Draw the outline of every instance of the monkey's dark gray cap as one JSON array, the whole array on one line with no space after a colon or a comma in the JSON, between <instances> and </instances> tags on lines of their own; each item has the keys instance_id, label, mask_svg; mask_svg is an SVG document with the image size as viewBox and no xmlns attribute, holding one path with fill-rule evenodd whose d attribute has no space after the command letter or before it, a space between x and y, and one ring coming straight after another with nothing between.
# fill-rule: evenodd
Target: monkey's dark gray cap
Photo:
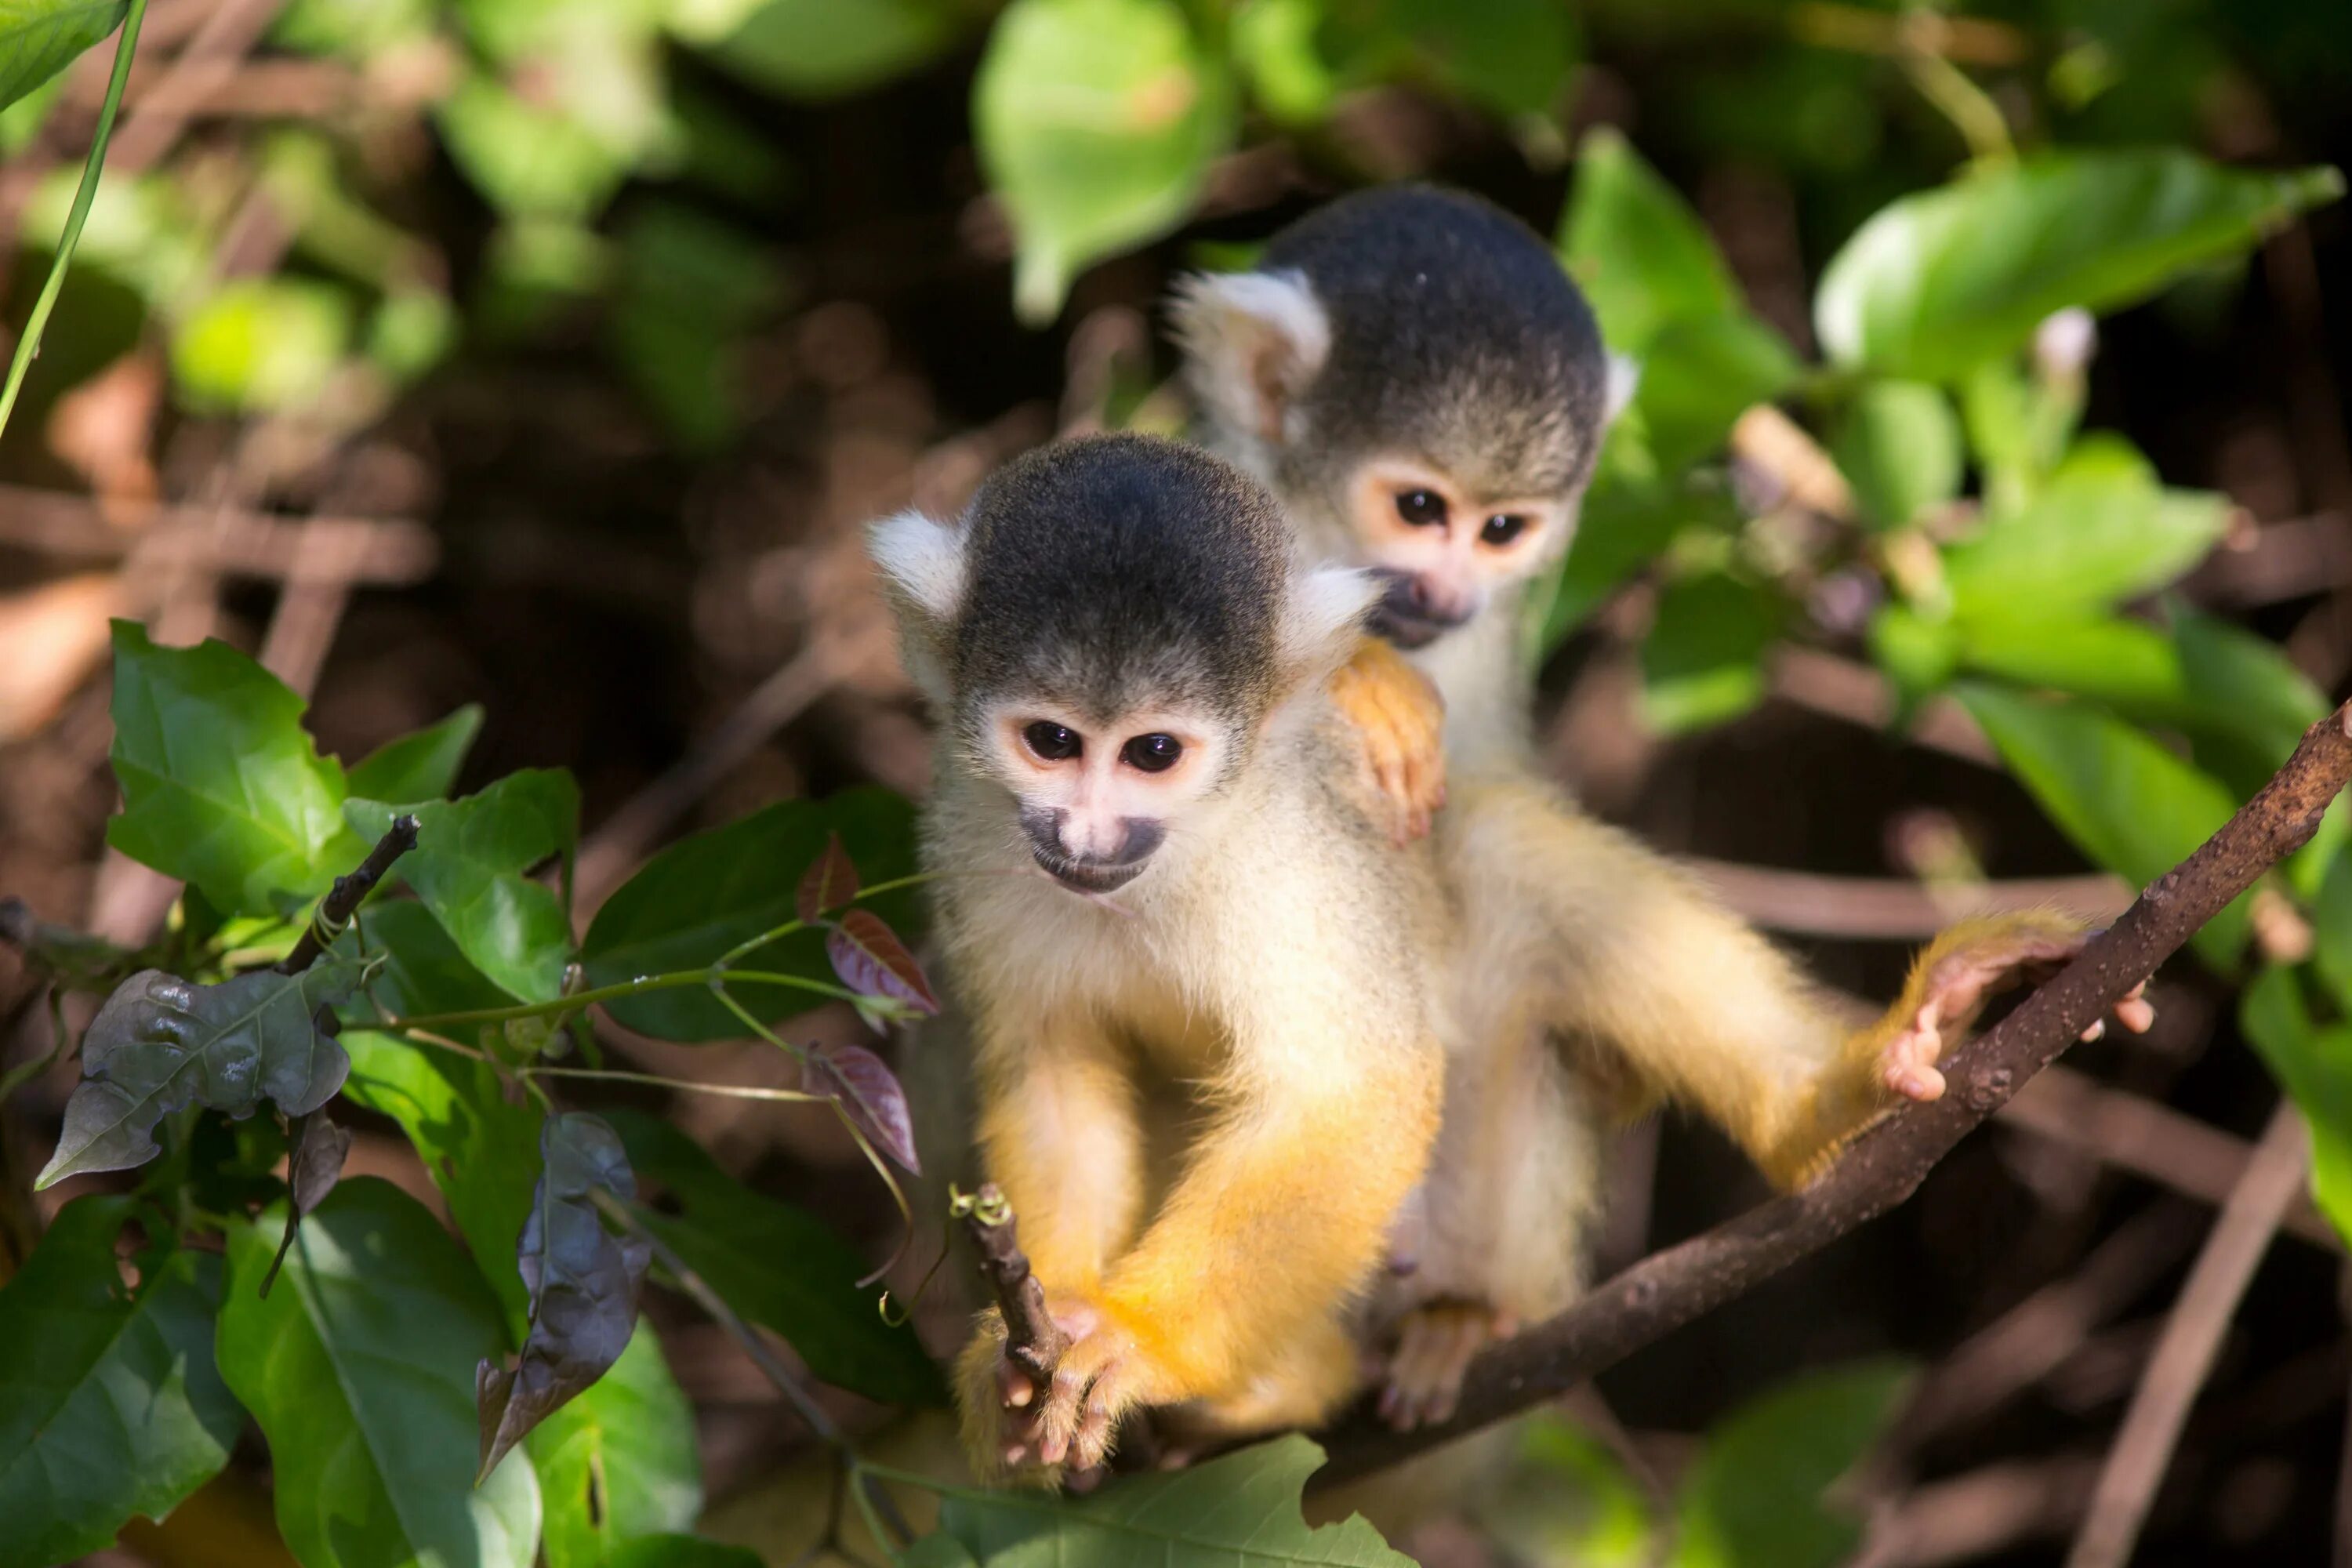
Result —
<instances>
[{"instance_id":1,"label":"monkey's dark gray cap","mask_svg":"<svg viewBox=\"0 0 2352 1568\"><path fill-rule=\"evenodd\" d=\"M1157 700L1197 701L1231 714L1249 710L1271 682L1289 560L1288 529L1271 496L1252 479L1204 451L1156 437L1122 434L1066 440L1038 448L1003 466L982 486L967 516L969 579L953 648L959 688L967 691L1001 691L1023 683L1110 719Z\"/></svg>"}]
</instances>

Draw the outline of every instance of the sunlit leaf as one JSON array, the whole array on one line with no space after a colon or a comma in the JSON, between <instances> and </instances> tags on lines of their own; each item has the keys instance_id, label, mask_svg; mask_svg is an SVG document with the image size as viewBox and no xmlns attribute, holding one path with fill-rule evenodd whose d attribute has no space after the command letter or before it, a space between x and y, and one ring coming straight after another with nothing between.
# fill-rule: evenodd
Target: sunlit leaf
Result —
<instances>
[{"instance_id":1,"label":"sunlit leaf","mask_svg":"<svg viewBox=\"0 0 2352 1568\"><path fill-rule=\"evenodd\" d=\"M277 1209L232 1228L217 1347L222 1375L258 1424L270 1447L278 1529L304 1568L398 1568L422 1560L471 1563L477 1568L531 1568L541 1522L538 1485L529 1464L512 1459L475 1488L474 1363L505 1349L499 1309L489 1290L427 1209L380 1179L356 1178L343 1182L307 1220L270 1296L257 1294L284 1220Z\"/></svg>"},{"instance_id":2,"label":"sunlit leaf","mask_svg":"<svg viewBox=\"0 0 2352 1568\"><path fill-rule=\"evenodd\" d=\"M2342 176L2325 167L2279 173L2231 170L2178 150L2047 153L2016 164L1980 168L1943 187L1899 199L1865 222L1825 269L1815 306L1817 335L1832 361L1918 379L1945 381L2022 346L2043 319L2067 306L2106 310L2144 299L2192 268L2245 249L2305 210L2341 194Z\"/></svg>"},{"instance_id":3,"label":"sunlit leaf","mask_svg":"<svg viewBox=\"0 0 2352 1568\"><path fill-rule=\"evenodd\" d=\"M1517 1455L1495 1496L1480 1505L1476 1517L1518 1563L1574 1563L1580 1568L1643 1568L1654 1561L1656 1522L1642 1488L1608 1446L1559 1414L1546 1411L1530 1417L1520 1428Z\"/></svg>"},{"instance_id":4,"label":"sunlit leaf","mask_svg":"<svg viewBox=\"0 0 2352 1568\"><path fill-rule=\"evenodd\" d=\"M396 804L353 798L344 810L352 830L373 843L403 811L418 816L418 844L396 868L470 963L514 996L531 1002L555 999L571 953L570 925L558 895L525 873L551 858L570 856L577 833L578 793L569 774L560 770L522 770L458 801Z\"/></svg>"},{"instance_id":5,"label":"sunlit leaf","mask_svg":"<svg viewBox=\"0 0 2352 1568\"><path fill-rule=\"evenodd\" d=\"M702 1475L691 1403L669 1370L653 1330L641 1323L622 1355L601 1379L540 1425L525 1441L528 1454L540 1479L545 1516L543 1549L547 1568L597 1568L632 1540L690 1529L702 1510Z\"/></svg>"},{"instance_id":6,"label":"sunlit leaf","mask_svg":"<svg viewBox=\"0 0 2352 1568\"><path fill-rule=\"evenodd\" d=\"M1959 492L1964 459L1960 425L1948 398L1939 388L1917 383L1885 381L1870 383L1858 395L1840 428L1833 454L1865 518L1882 528L1908 524L1926 510L1949 500Z\"/></svg>"},{"instance_id":7,"label":"sunlit leaf","mask_svg":"<svg viewBox=\"0 0 2352 1568\"><path fill-rule=\"evenodd\" d=\"M672 27L693 41L709 46L717 64L757 85L793 98L823 100L856 93L919 68L939 57L957 41L966 26L965 14L945 0L685 0L677 5Z\"/></svg>"},{"instance_id":8,"label":"sunlit leaf","mask_svg":"<svg viewBox=\"0 0 2352 1568\"><path fill-rule=\"evenodd\" d=\"M2237 805L2225 786L2141 732L2084 702L2039 701L1993 685L1967 682L1952 689L1993 742L2005 762L2053 820L2095 864L2144 887L2181 861L2226 821ZM2243 899L2227 908L2191 940L2202 956L2224 969L2233 964L2249 931Z\"/></svg>"},{"instance_id":9,"label":"sunlit leaf","mask_svg":"<svg viewBox=\"0 0 2352 1568\"><path fill-rule=\"evenodd\" d=\"M361 964L331 958L292 976L262 970L209 986L188 982L159 970L145 970L127 980L110 995L84 1037L81 1080L68 1100L57 1151L35 1184L43 1188L75 1173L136 1167L159 1152L152 1131L163 1115L194 1102L240 1118L255 1111L266 1096L288 1117L308 1114L337 1092L349 1070L347 1055L314 1024L314 1014L348 997L361 982Z\"/></svg>"},{"instance_id":10,"label":"sunlit leaf","mask_svg":"<svg viewBox=\"0 0 2352 1568\"><path fill-rule=\"evenodd\" d=\"M376 801L410 802L441 799L447 795L480 729L485 713L478 704L466 704L434 724L388 742L349 769L348 786L351 795Z\"/></svg>"},{"instance_id":11,"label":"sunlit leaf","mask_svg":"<svg viewBox=\"0 0 2352 1568\"><path fill-rule=\"evenodd\" d=\"M1006 205L1018 246L1014 303L1024 321L1042 325L1058 310L1072 278L1092 260L1164 233L1191 211L1213 160L1231 143L1236 129L1235 94L1226 68L1194 38L1185 11L1175 0L1012 0L995 22L972 91L975 139L992 188Z\"/></svg>"},{"instance_id":12,"label":"sunlit leaf","mask_svg":"<svg viewBox=\"0 0 2352 1568\"><path fill-rule=\"evenodd\" d=\"M896 879L915 870L913 812L903 798L885 790L863 787L815 802L788 799L726 826L682 839L656 856L602 905L583 942L582 956L591 984L604 985L643 975L707 966L737 944L796 919L796 872L822 855L829 835L837 831L852 860L875 882ZM740 1020L698 987L652 993L609 1005L613 1016L630 1028L667 1039L700 1041L739 1037L745 1032ZM808 929L753 951L738 966L834 984L822 931ZM810 992L745 983L732 989L740 1001L764 1023L809 1007ZM861 901L909 936L919 930L920 903L908 889Z\"/></svg>"},{"instance_id":13,"label":"sunlit leaf","mask_svg":"<svg viewBox=\"0 0 2352 1568\"><path fill-rule=\"evenodd\" d=\"M190 648L159 647L135 622L114 624L113 766L124 795L124 810L108 824L108 843L137 860L194 884L225 914L278 913L274 892L310 896L323 892L340 868L331 857L342 831L343 774L331 760L322 759L300 722L305 704L298 695L244 655L215 640Z\"/></svg>"},{"instance_id":14,"label":"sunlit leaf","mask_svg":"<svg viewBox=\"0 0 2352 1568\"><path fill-rule=\"evenodd\" d=\"M483 1474L488 1474L515 1444L600 1377L621 1357L636 1324L636 1292L649 1256L642 1237L610 1235L593 1198L601 1190L625 1201L635 1196L635 1183L620 1140L606 1121L588 1112L550 1114L542 1126L541 1147L544 1163L516 1251L520 1270L530 1298L530 1325L518 1361L512 1366L485 1357L477 1373Z\"/></svg>"},{"instance_id":15,"label":"sunlit leaf","mask_svg":"<svg viewBox=\"0 0 2352 1568\"><path fill-rule=\"evenodd\" d=\"M640 1211L649 1227L740 1313L783 1338L820 1379L892 1405L933 1405L945 1399L938 1371L909 1328L883 1321L875 1292L856 1284L866 1267L856 1252L807 1211L754 1193L728 1174L688 1135L656 1117L615 1109L606 1118L622 1136L639 1180L662 1189L667 1197Z\"/></svg>"},{"instance_id":16,"label":"sunlit leaf","mask_svg":"<svg viewBox=\"0 0 2352 1568\"><path fill-rule=\"evenodd\" d=\"M1236 1563L1328 1565L1332 1568L1411 1568L1411 1561L1387 1545L1374 1528L1359 1516L1310 1530L1299 1512L1302 1488L1324 1458L1323 1450L1304 1436L1289 1435L1179 1472L1123 1478L1093 1496L1046 1508L1024 1492L950 1490L942 1501L940 1528L986 1568L1060 1568L1068 1563L1152 1563L1160 1568L1225 1568Z\"/></svg>"},{"instance_id":17,"label":"sunlit leaf","mask_svg":"<svg viewBox=\"0 0 2352 1568\"><path fill-rule=\"evenodd\" d=\"M1604 339L1617 352L1641 355L1660 330L1674 322L1713 318L1735 311L1742 303L1736 285L1710 235L1682 196L1649 166L1613 126L1589 132L1579 147L1574 179L1559 240L1564 264L1583 289L1601 324Z\"/></svg>"},{"instance_id":18,"label":"sunlit leaf","mask_svg":"<svg viewBox=\"0 0 2352 1568\"><path fill-rule=\"evenodd\" d=\"M1801 371L1796 359L1776 331L1743 311L1670 322L1652 338L1643 355L1634 400L1658 465L1669 473L1717 451L1739 415L1753 405L1773 401L1792 385Z\"/></svg>"},{"instance_id":19,"label":"sunlit leaf","mask_svg":"<svg viewBox=\"0 0 2352 1568\"><path fill-rule=\"evenodd\" d=\"M1674 1568L1830 1568L1847 1560L1862 1535L1861 1520L1823 1504L1830 1485L1855 1466L1892 1416L1911 1373L1899 1362L1868 1362L1798 1377L1747 1405L1714 1427L1680 1490Z\"/></svg>"},{"instance_id":20,"label":"sunlit leaf","mask_svg":"<svg viewBox=\"0 0 2352 1568\"><path fill-rule=\"evenodd\" d=\"M127 0L0 0L0 109L17 101L54 76L79 55L111 34L127 12Z\"/></svg>"},{"instance_id":21,"label":"sunlit leaf","mask_svg":"<svg viewBox=\"0 0 2352 1568\"><path fill-rule=\"evenodd\" d=\"M89 1196L66 1205L0 1295L0 1346L9 1347L6 1373L0 1376L0 1568L46 1568L110 1546L131 1515L159 1520L225 1466L244 1418L215 1364L212 1336L222 1288L218 1257L191 1249L158 1249L142 1257L138 1286L126 1286L117 1262L115 1240L133 1208L128 1198Z\"/></svg>"},{"instance_id":22,"label":"sunlit leaf","mask_svg":"<svg viewBox=\"0 0 2352 1568\"><path fill-rule=\"evenodd\" d=\"M341 288L312 279L274 277L235 279L226 283L179 323L170 348L173 374L186 401L206 412L254 414L289 411L317 400L351 345L354 325L353 299Z\"/></svg>"}]
</instances>

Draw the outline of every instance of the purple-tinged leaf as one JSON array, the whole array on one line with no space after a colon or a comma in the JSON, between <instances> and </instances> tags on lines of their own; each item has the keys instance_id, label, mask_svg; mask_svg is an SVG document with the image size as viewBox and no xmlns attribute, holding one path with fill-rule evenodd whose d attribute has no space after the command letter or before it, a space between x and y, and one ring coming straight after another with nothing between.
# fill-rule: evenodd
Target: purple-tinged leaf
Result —
<instances>
[{"instance_id":1,"label":"purple-tinged leaf","mask_svg":"<svg viewBox=\"0 0 2352 1568\"><path fill-rule=\"evenodd\" d=\"M817 1044L807 1048L803 1059L803 1091L835 1101L856 1127L875 1145L913 1174L921 1174L908 1102L903 1089L889 1067L872 1052L860 1046Z\"/></svg>"},{"instance_id":2,"label":"purple-tinged leaf","mask_svg":"<svg viewBox=\"0 0 2352 1568\"><path fill-rule=\"evenodd\" d=\"M914 957L886 923L869 910L851 910L827 934L826 951L835 973L846 986L863 994L891 999L904 1004L927 1016L938 1014L940 1006Z\"/></svg>"},{"instance_id":3,"label":"purple-tinged leaf","mask_svg":"<svg viewBox=\"0 0 2352 1568\"><path fill-rule=\"evenodd\" d=\"M796 889L795 912L802 922L814 923L825 912L845 907L856 896L860 884L858 874L838 831L829 834L824 852L805 871Z\"/></svg>"}]
</instances>

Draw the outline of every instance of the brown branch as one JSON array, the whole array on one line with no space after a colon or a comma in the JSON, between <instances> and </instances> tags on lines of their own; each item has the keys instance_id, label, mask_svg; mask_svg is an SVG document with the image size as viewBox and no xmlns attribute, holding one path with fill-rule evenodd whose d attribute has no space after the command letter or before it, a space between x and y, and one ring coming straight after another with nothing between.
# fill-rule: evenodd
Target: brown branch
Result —
<instances>
[{"instance_id":1,"label":"brown branch","mask_svg":"<svg viewBox=\"0 0 2352 1568\"><path fill-rule=\"evenodd\" d=\"M135 554L145 568L195 566L234 576L278 579L293 574L320 537L350 536L337 544L349 552L352 583L400 586L429 578L436 564L437 544L430 530L415 521L335 517L279 517L241 508L166 502L124 510L134 527L116 527L92 499L72 492L0 484L0 544L70 560L110 561Z\"/></svg>"},{"instance_id":2,"label":"brown branch","mask_svg":"<svg viewBox=\"0 0 2352 1568\"><path fill-rule=\"evenodd\" d=\"M2131 1553L2194 1402L2239 1303L2294 1197L2301 1191L2307 1164L2307 1141L2300 1114L2291 1104L2282 1103L2224 1208L2181 1290L2103 1468L2087 1515L2068 1558L2069 1568L2121 1568Z\"/></svg>"},{"instance_id":3,"label":"brown branch","mask_svg":"<svg viewBox=\"0 0 2352 1568\"><path fill-rule=\"evenodd\" d=\"M1694 857L1680 857L1678 861L1709 885L1724 902L1750 921L1779 931L1829 937L1904 940L1931 938L1961 916L2057 907L2093 921L2111 920L2130 905L2131 890L2120 879L2101 875L1985 882L1942 889L1910 880L1830 876L1770 868Z\"/></svg>"},{"instance_id":4,"label":"brown branch","mask_svg":"<svg viewBox=\"0 0 2352 1568\"><path fill-rule=\"evenodd\" d=\"M2274 864L2309 840L2327 805L2352 778L2352 703L2308 731L2287 764L2206 843L2157 883L2056 978L2029 997L2001 1024L1956 1054L1948 1070L1952 1090L1937 1102L1913 1108L1871 1130L1813 1187L1772 1202L1629 1268L1557 1317L1484 1353L1472 1364L1454 1417L1406 1433L1391 1431L1362 1408L1330 1431L1324 1484L1366 1474L1514 1415L1579 1384L1906 1200L1946 1153Z\"/></svg>"},{"instance_id":5,"label":"brown branch","mask_svg":"<svg viewBox=\"0 0 2352 1568\"><path fill-rule=\"evenodd\" d=\"M970 1197L958 1196L954 1210L963 1222L1003 1316L1007 1333L1006 1356L1043 1385L1051 1376L1070 1340L1048 1312L1044 1290L1018 1242L1014 1215L997 1184L989 1182Z\"/></svg>"},{"instance_id":6,"label":"brown branch","mask_svg":"<svg viewBox=\"0 0 2352 1568\"><path fill-rule=\"evenodd\" d=\"M349 922L358 907L400 857L416 847L420 824L414 815L398 816L359 867L347 875L338 876L296 945L277 966L279 973L292 974L307 969Z\"/></svg>"}]
</instances>

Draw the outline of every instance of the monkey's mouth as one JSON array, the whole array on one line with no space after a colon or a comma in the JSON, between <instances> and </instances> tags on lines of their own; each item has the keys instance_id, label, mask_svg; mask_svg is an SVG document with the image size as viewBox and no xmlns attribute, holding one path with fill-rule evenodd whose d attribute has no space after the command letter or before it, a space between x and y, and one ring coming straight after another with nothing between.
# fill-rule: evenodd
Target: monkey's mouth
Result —
<instances>
[{"instance_id":1,"label":"monkey's mouth","mask_svg":"<svg viewBox=\"0 0 2352 1568\"><path fill-rule=\"evenodd\" d=\"M1418 648L1428 645L1458 623L1431 617L1383 600L1374 607L1368 618L1369 628L1377 636L1401 647Z\"/></svg>"},{"instance_id":2,"label":"monkey's mouth","mask_svg":"<svg viewBox=\"0 0 2352 1568\"><path fill-rule=\"evenodd\" d=\"M1082 892L1101 894L1115 891L1130 882L1147 868L1148 860L1114 864L1078 861L1034 848L1032 856L1040 868L1063 885Z\"/></svg>"}]
</instances>

